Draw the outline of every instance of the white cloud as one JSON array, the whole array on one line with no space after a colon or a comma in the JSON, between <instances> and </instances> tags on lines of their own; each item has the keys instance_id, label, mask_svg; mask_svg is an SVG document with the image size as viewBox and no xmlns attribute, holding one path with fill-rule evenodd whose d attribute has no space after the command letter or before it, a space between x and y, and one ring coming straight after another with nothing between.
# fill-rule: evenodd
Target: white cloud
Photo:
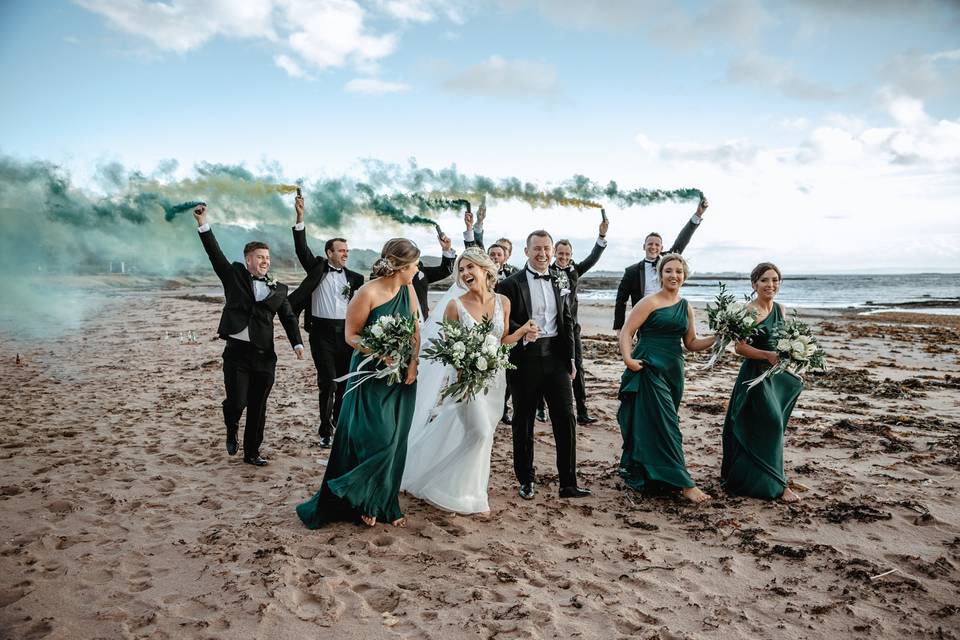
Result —
<instances>
[{"instance_id":1,"label":"white cloud","mask_svg":"<svg viewBox=\"0 0 960 640\"><path fill-rule=\"evenodd\" d=\"M272 24L273 1L269 0L252 0L241 2L222 0L203 2L195 0L175 0L168 3L143 0L73 0L81 7L104 16L112 27L131 34L145 37L160 49L183 53L200 46L217 35L239 38L261 38L270 40L276 38Z\"/></svg>"},{"instance_id":2,"label":"white cloud","mask_svg":"<svg viewBox=\"0 0 960 640\"><path fill-rule=\"evenodd\" d=\"M464 70L445 81L442 87L455 91L507 97L553 97L559 93L557 74L553 66L543 61L518 59L510 60L494 55L485 61Z\"/></svg>"},{"instance_id":3,"label":"white cloud","mask_svg":"<svg viewBox=\"0 0 960 640\"><path fill-rule=\"evenodd\" d=\"M703 162L727 167L750 164L755 161L760 150L756 145L745 139L734 139L715 144L708 144L684 142L659 144L641 133L636 135L635 141L645 153L662 160L673 161Z\"/></svg>"},{"instance_id":4,"label":"white cloud","mask_svg":"<svg viewBox=\"0 0 960 640\"><path fill-rule=\"evenodd\" d=\"M351 67L366 73L374 73L380 61L394 53L398 47L400 29L407 23L429 22L443 18L460 25L468 5L440 0L379 0L362 4L355 0L168 0L73 0L80 6L105 18L110 26L120 31L144 38L160 50L184 54L217 37L265 40L275 48L274 59L276 65L294 77L307 77L310 69L322 70L332 68Z\"/></svg>"},{"instance_id":5,"label":"white cloud","mask_svg":"<svg viewBox=\"0 0 960 640\"><path fill-rule=\"evenodd\" d=\"M309 77L297 62L290 57L284 54L279 54L273 57L276 65L285 71L292 77L297 78L307 78Z\"/></svg>"},{"instance_id":6,"label":"white cloud","mask_svg":"<svg viewBox=\"0 0 960 640\"><path fill-rule=\"evenodd\" d=\"M731 59L727 69L727 80L731 83L749 85L776 90L788 97L805 100L830 100L842 97L851 92L847 90L839 90L817 81L806 77L799 73L789 64L773 57L756 52L750 52Z\"/></svg>"},{"instance_id":7,"label":"white cloud","mask_svg":"<svg viewBox=\"0 0 960 640\"><path fill-rule=\"evenodd\" d=\"M408 85L401 83L384 81L376 78L357 78L346 83L345 88L349 92L373 95L381 95L405 91L409 89Z\"/></svg>"},{"instance_id":8,"label":"white cloud","mask_svg":"<svg viewBox=\"0 0 960 640\"><path fill-rule=\"evenodd\" d=\"M955 89L960 83L960 48L927 54L911 51L899 54L885 64L880 72L883 79L900 91L922 98L938 95L950 89Z\"/></svg>"},{"instance_id":9,"label":"white cloud","mask_svg":"<svg viewBox=\"0 0 960 640\"><path fill-rule=\"evenodd\" d=\"M663 44L680 49L688 49L734 41L740 43L754 39L765 25L772 23L772 18L759 0L721 0L690 10L678 3L667 0L606 0L602 2L584 2L580 0L514 0L501 3L514 8L532 5L548 19L558 24L584 30L625 31L639 30Z\"/></svg>"}]
</instances>

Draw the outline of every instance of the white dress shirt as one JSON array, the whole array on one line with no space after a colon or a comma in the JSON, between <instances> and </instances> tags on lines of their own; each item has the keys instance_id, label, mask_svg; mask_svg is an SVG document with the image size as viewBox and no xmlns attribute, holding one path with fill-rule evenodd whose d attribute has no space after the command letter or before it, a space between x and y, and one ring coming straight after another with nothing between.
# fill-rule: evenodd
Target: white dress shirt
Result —
<instances>
[{"instance_id":1,"label":"white dress shirt","mask_svg":"<svg viewBox=\"0 0 960 640\"><path fill-rule=\"evenodd\" d=\"M531 310L531 319L540 329L539 338L552 337L558 335L558 321L557 317L558 311L554 294L553 281L548 278L535 278L533 274L534 270L528 264L525 267L527 279L529 285L532 309ZM549 274L547 270L543 275Z\"/></svg>"},{"instance_id":2,"label":"white dress shirt","mask_svg":"<svg viewBox=\"0 0 960 640\"><path fill-rule=\"evenodd\" d=\"M344 271L330 270L325 276L322 281L312 292L311 307L312 316L320 318L344 320L345 318L348 300L342 293L348 282Z\"/></svg>"}]
</instances>

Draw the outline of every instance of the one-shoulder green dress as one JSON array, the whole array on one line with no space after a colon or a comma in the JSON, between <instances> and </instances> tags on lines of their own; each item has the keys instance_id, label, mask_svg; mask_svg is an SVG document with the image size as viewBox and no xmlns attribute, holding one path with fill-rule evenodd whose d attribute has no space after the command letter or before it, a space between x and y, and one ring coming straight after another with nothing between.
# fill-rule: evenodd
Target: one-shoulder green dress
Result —
<instances>
[{"instance_id":1,"label":"one-shoulder green dress","mask_svg":"<svg viewBox=\"0 0 960 640\"><path fill-rule=\"evenodd\" d=\"M785 490L787 483L784 471L783 454L784 434L789 417L803 388L803 381L792 373L786 372L767 377L763 382L748 391L746 383L762 374L770 365L766 361L747 359L743 363L733 389L725 420L722 438L723 452L721 471L722 484L730 494L770 499L779 498ZM779 304L775 304L772 311L759 325L751 346L764 351L774 351L772 332L783 319Z\"/></svg>"},{"instance_id":2,"label":"one-shoulder green dress","mask_svg":"<svg viewBox=\"0 0 960 640\"><path fill-rule=\"evenodd\" d=\"M618 415L623 441L623 450L619 472L629 487L640 491L650 480L680 488L689 488L695 486L686 469L679 423L678 411L684 390L684 359L682 349L682 338L688 327L688 305L684 298L673 305L653 311L640 328L638 342L631 356L644 364L638 373L627 369L622 376L619 392L621 403Z\"/></svg>"},{"instance_id":3,"label":"one-shoulder green dress","mask_svg":"<svg viewBox=\"0 0 960 640\"><path fill-rule=\"evenodd\" d=\"M329 459L320 490L308 501L297 506L297 513L307 528L316 529L331 521L358 520L360 515L374 516L379 521L390 522L403 517L398 497L407 451L407 438L411 426L415 402L416 384L407 385L401 382L390 385L383 379L369 379L350 391L355 382L352 378L347 381L348 391L345 395ZM403 286L395 297L373 309L368 318L367 327L385 315L411 316L408 288ZM350 371L356 371L366 355L356 350L352 356ZM375 367L371 362L366 369Z\"/></svg>"}]
</instances>

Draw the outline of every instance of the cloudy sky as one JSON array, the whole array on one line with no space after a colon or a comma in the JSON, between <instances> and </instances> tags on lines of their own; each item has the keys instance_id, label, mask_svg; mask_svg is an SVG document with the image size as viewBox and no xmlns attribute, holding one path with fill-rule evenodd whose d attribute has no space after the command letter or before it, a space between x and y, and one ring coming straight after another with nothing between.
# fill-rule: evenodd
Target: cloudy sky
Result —
<instances>
[{"instance_id":1,"label":"cloudy sky","mask_svg":"<svg viewBox=\"0 0 960 640\"><path fill-rule=\"evenodd\" d=\"M960 2L930 0L721 0L715 3L644 0L311 0L51 0L0 3L0 154L61 162L83 185L98 163L116 161L148 172L164 159L176 159L184 177L195 162L243 163L252 169L277 162L289 179L354 173L364 157L400 163L413 156L422 167L456 166L463 172L550 182L579 173L633 187L700 187L712 201L709 215L687 251L697 271L748 270L760 259L773 259L789 272L960 270ZM599 268L619 269L637 258L646 231L675 235L691 211L691 205L666 205L611 212L613 241ZM490 211L489 232L519 238L540 225L574 240L576 254L586 252L597 222L593 213L531 211L516 203L499 203ZM356 246L377 246L384 231L361 221L344 231ZM429 242L425 231L407 230L417 240Z\"/></svg>"}]
</instances>

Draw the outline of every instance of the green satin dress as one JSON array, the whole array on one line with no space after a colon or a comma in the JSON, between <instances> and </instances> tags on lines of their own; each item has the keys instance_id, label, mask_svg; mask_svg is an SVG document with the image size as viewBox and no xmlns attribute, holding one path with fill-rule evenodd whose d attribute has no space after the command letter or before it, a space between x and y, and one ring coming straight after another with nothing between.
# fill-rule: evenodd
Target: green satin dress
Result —
<instances>
[{"instance_id":1,"label":"green satin dress","mask_svg":"<svg viewBox=\"0 0 960 640\"><path fill-rule=\"evenodd\" d=\"M684 388L684 360L682 348L682 338L688 328L688 305L684 298L673 305L655 310L639 329L639 339L632 356L643 363L643 368L637 372L627 369L622 376L619 392L621 403L618 414L623 441L623 449L619 474L632 489L642 490L650 480L680 488L693 488L694 483L686 470L678 414Z\"/></svg>"},{"instance_id":2,"label":"green satin dress","mask_svg":"<svg viewBox=\"0 0 960 640\"><path fill-rule=\"evenodd\" d=\"M789 417L803 388L803 382L795 375L785 372L767 378L749 391L745 383L759 376L770 366L766 361L747 359L743 363L733 389L725 420L722 439L723 453L721 472L722 483L727 491L732 494L769 499L779 498L785 490L787 483L784 471L783 454L784 434ZM760 350L773 351L772 330L784 320L779 304L775 304L772 311L758 326L758 332L751 345Z\"/></svg>"},{"instance_id":3,"label":"green satin dress","mask_svg":"<svg viewBox=\"0 0 960 640\"><path fill-rule=\"evenodd\" d=\"M307 528L316 529L331 521L358 521L360 515L375 516L378 522L390 522L403 517L398 498L407 450L407 439L412 420L415 402L416 384L406 385L402 381L389 386L385 379L368 379L352 391L353 379L347 381L349 391L345 394L329 459L320 490L308 501L297 506L297 513ZM411 316L408 288L403 286L395 297L372 310L366 324L370 325L383 315ZM354 372L366 355L354 350L349 371Z\"/></svg>"}]
</instances>

